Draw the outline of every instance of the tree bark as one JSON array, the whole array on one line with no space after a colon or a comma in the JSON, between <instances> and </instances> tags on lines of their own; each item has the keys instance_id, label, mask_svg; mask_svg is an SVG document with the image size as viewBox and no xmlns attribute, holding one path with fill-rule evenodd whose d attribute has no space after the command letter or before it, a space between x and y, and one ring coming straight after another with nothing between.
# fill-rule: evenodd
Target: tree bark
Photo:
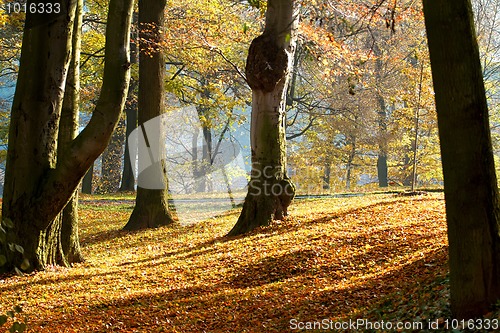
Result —
<instances>
[{"instance_id":1,"label":"tree bark","mask_svg":"<svg viewBox=\"0 0 500 333\"><path fill-rule=\"evenodd\" d=\"M324 166L324 171L323 169L324 174L322 178L323 180L323 184L322 188L325 190L330 190L331 169L331 163L328 157L327 161Z\"/></svg>"},{"instance_id":2,"label":"tree bark","mask_svg":"<svg viewBox=\"0 0 500 333\"><path fill-rule=\"evenodd\" d=\"M387 159L387 155L384 151L384 149L380 149L379 152L377 160L377 173L378 177L379 187L388 187L388 174Z\"/></svg>"},{"instance_id":3,"label":"tree bark","mask_svg":"<svg viewBox=\"0 0 500 333\"><path fill-rule=\"evenodd\" d=\"M138 120L140 127L149 120L159 116L164 113L164 79L165 65L163 53L161 31L165 22L164 12L167 0L139 0L139 17L140 41L139 66L139 107ZM136 204L128 223L124 226L124 230L135 230L171 224L174 220L168 206L168 183L165 172L161 170L157 173L161 179L157 180L163 184L164 189L147 189L141 187L140 174L136 198ZM160 148L160 162L164 161L165 156L164 145L160 134L160 144L156 145ZM147 152L139 152L139 163L148 163Z\"/></svg>"},{"instance_id":4,"label":"tree bark","mask_svg":"<svg viewBox=\"0 0 500 333\"><path fill-rule=\"evenodd\" d=\"M285 132L286 118L285 114L286 92L293 64L293 58L295 50L295 30L299 16L294 11L294 0L268 0L265 28L263 34L252 41L247 59L246 70L247 80L252 90L251 143L252 172L248 191L241 214L237 222L228 235L232 236L242 234L252 230L257 227L267 225L274 219L283 219L287 214L287 209L295 194L295 188L286 173L286 139Z\"/></svg>"},{"instance_id":5,"label":"tree bark","mask_svg":"<svg viewBox=\"0 0 500 333\"><path fill-rule=\"evenodd\" d=\"M135 191L135 180L133 172L133 166L131 162L130 156L135 156L138 154L134 151L130 153L129 141L129 137L133 130L137 127L138 108L137 97L138 78L133 75L131 78L125 107L126 119L126 124L124 162L121 180L120 191L128 191L132 192ZM137 64L138 60L138 27L138 20L137 13L134 13L133 18L133 38L131 39L130 52L131 65Z\"/></svg>"},{"instance_id":6,"label":"tree bark","mask_svg":"<svg viewBox=\"0 0 500 333\"><path fill-rule=\"evenodd\" d=\"M203 144L202 149L202 153L201 160L197 160L194 165L195 169L195 192L202 193L210 190L210 184L207 184L207 175L209 171L212 164L212 134L211 130L207 125L202 123ZM195 156L194 154L193 157L198 157L197 151ZM197 146L193 148L198 150Z\"/></svg>"},{"instance_id":7,"label":"tree bark","mask_svg":"<svg viewBox=\"0 0 500 333\"><path fill-rule=\"evenodd\" d=\"M63 155L73 139L77 136L79 128L80 77L81 28L83 17L83 0L78 0L76 11L72 39L72 54L66 84L59 128L58 145L58 156ZM62 261L68 265L83 261L83 256L81 252L78 231L78 192L76 189L71 198L60 216L62 225L61 232ZM59 223L56 218L55 223Z\"/></svg>"},{"instance_id":8,"label":"tree bark","mask_svg":"<svg viewBox=\"0 0 500 333\"><path fill-rule=\"evenodd\" d=\"M119 191L122 172L121 174L122 166L122 158L124 155L125 133L125 122L123 118L121 118L114 130L109 143L102 155L101 170L101 178L98 193L115 193Z\"/></svg>"},{"instance_id":9,"label":"tree bark","mask_svg":"<svg viewBox=\"0 0 500 333\"><path fill-rule=\"evenodd\" d=\"M130 20L134 0L111 0L106 35L105 67L101 94L89 124L70 144L61 156L57 156L57 143L64 88L71 50L73 24L77 0L61 1L62 15L56 16L27 13L21 53L20 67L11 115L3 208L3 217L12 221L15 227L8 240L24 247L24 257L30 261L31 269L42 269L47 265L63 263L60 257L61 224L53 222L71 198L81 179L96 158L102 153L123 108L129 77L128 49ZM4 267L12 270L23 258L19 255L13 255L4 247L0 247L0 254L6 254L8 262Z\"/></svg>"},{"instance_id":10,"label":"tree bark","mask_svg":"<svg viewBox=\"0 0 500 333\"><path fill-rule=\"evenodd\" d=\"M126 139L125 143L124 164L121 181L120 191L135 191L135 180L133 172L133 167L131 163L130 156L136 156L136 152L130 152L129 141L128 143L129 137L132 132L137 126L137 104L136 100L137 96L135 91L137 86L137 81L131 79L131 82L128 95L125 112L126 112Z\"/></svg>"},{"instance_id":11,"label":"tree bark","mask_svg":"<svg viewBox=\"0 0 500 333\"><path fill-rule=\"evenodd\" d=\"M24 257L30 261L31 269L38 268L52 262L60 263L63 256L60 240L58 236L61 226L61 220L54 221L56 214L49 219L45 228L38 228L30 218L29 214L31 209L30 200L38 195L38 184L48 170L56 166L57 158L57 138L64 94L64 86L70 60L76 1L60 2L62 14L53 20L45 21L37 14L28 13L26 17L18 79L11 112L11 122L9 130L9 141L5 179L5 185L2 215L14 223L14 232L8 235L9 241L24 247ZM0 254L6 255L8 263L3 269L11 269L15 266L19 267L22 259L20 255L9 251L6 247L1 247Z\"/></svg>"},{"instance_id":12,"label":"tree bark","mask_svg":"<svg viewBox=\"0 0 500 333\"><path fill-rule=\"evenodd\" d=\"M377 163L377 173L378 177L379 187L388 187L388 174L387 155L388 151L387 136L388 136L387 129L387 119L386 104L383 96L379 95L377 97L379 104L378 118L379 140L379 149ZM377 65L378 70L381 71L381 65ZM382 61L377 60L377 64Z\"/></svg>"},{"instance_id":13,"label":"tree bark","mask_svg":"<svg viewBox=\"0 0 500 333\"><path fill-rule=\"evenodd\" d=\"M451 308L454 317L461 319L473 318L485 314L500 297L500 249L498 192L489 127L488 112L470 0L424 0L424 10L437 109L444 180L448 231L451 299Z\"/></svg>"},{"instance_id":14,"label":"tree bark","mask_svg":"<svg viewBox=\"0 0 500 333\"><path fill-rule=\"evenodd\" d=\"M93 192L93 177L94 165L92 164L87 172L86 172L84 177L82 181L82 193L88 194L92 194Z\"/></svg>"}]
</instances>

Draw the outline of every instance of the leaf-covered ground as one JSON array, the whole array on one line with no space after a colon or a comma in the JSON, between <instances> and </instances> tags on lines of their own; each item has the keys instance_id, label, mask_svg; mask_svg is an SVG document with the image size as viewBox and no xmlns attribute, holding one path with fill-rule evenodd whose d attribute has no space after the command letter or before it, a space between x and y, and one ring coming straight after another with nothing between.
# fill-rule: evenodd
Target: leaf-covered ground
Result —
<instances>
[{"instance_id":1,"label":"leaf-covered ground","mask_svg":"<svg viewBox=\"0 0 500 333\"><path fill-rule=\"evenodd\" d=\"M399 197L392 195L373 195L355 198L302 200L293 203L288 220L257 231L244 237L223 238L237 219L237 212L185 227L175 226L137 232L120 231L133 209L130 204L100 204L96 200L81 207L81 240L86 262L71 268L54 267L36 274L0 279L0 314L20 304L24 312L17 318L26 320L31 332L289 332L315 321L334 327L350 320L424 322L438 320L441 325L449 315L447 304L447 247L444 202L440 193L416 197Z\"/></svg>"}]
</instances>

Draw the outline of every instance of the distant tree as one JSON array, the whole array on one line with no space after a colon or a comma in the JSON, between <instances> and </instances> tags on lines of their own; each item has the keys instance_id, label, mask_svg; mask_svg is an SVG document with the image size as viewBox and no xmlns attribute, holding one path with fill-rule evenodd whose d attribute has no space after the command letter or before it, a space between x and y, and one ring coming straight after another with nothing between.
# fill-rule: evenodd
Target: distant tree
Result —
<instances>
[{"instance_id":1,"label":"distant tree","mask_svg":"<svg viewBox=\"0 0 500 333\"><path fill-rule=\"evenodd\" d=\"M228 235L237 235L245 233L257 227L268 225L273 219L282 220L287 214L287 209L294 196L295 188L287 175L285 126L286 118L285 113L286 93L292 67L295 48L295 30L298 19L293 0L268 0L264 32L260 36L253 40L249 49L246 67L246 75L248 83L252 90L251 143L252 169L248 191L241 214L236 224Z\"/></svg>"},{"instance_id":2,"label":"distant tree","mask_svg":"<svg viewBox=\"0 0 500 333\"><path fill-rule=\"evenodd\" d=\"M139 82L138 105L138 120L139 126L152 119L162 115L164 111L164 84L165 62L161 46L162 40L162 29L164 25L166 0L139 0L139 27L140 31L139 56ZM128 222L124 227L125 230L135 230L171 224L174 220L168 205L168 182L165 173L160 169L158 181L163 183L163 189L149 189L141 187L140 181L137 189L136 204ZM139 151L139 163L146 163L148 152ZM159 152L163 156L167 152ZM159 144L160 149L165 145Z\"/></svg>"},{"instance_id":3,"label":"distant tree","mask_svg":"<svg viewBox=\"0 0 500 333\"><path fill-rule=\"evenodd\" d=\"M87 194L92 194L93 192L93 178L94 164L92 164L89 168L89 170L88 170L83 178L82 183L82 193Z\"/></svg>"},{"instance_id":4,"label":"distant tree","mask_svg":"<svg viewBox=\"0 0 500 333\"><path fill-rule=\"evenodd\" d=\"M135 156L135 152L130 152L130 148L128 139L133 130L137 127L137 119L138 115L137 104L137 95L135 89L138 85L137 80L131 79L125 110L126 116L125 141L124 157L123 168L121 176L121 180L120 191L135 191L135 180L133 172L133 167L131 163L130 156Z\"/></svg>"},{"instance_id":5,"label":"distant tree","mask_svg":"<svg viewBox=\"0 0 500 333\"><path fill-rule=\"evenodd\" d=\"M93 162L103 151L118 120L124 105L129 78L129 37L133 0L110 0L106 36L105 67L101 93L89 123L59 157L57 145L65 82L70 60L73 29L77 0L54 2L60 5L61 13L45 14L27 13L25 23L18 79L11 114L2 218L10 220L14 226L13 232L9 232L7 244L0 244L0 255L5 256L7 263L2 269L14 269L24 257L29 260L32 269L43 269L46 265L66 264L62 250L68 248L60 243L70 238L61 239L61 222L57 217L69 201L82 178ZM23 254L13 255L8 249L8 243L20 244Z\"/></svg>"},{"instance_id":6,"label":"distant tree","mask_svg":"<svg viewBox=\"0 0 500 333\"><path fill-rule=\"evenodd\" d=\"M424 0L424 11L436 101L443 168L448 230L451 297L451 307L454 318L472 318L485 314L493 304L500 299L500 215L498 191L489 126L488 111L470 0Z\"/></svg>"},{"instance_id":7,"label":"distant tree","mask_svg":"<svg viewBox=\"0 0 500 333\"><path fill-rule=\"evenodd\" d=\"M97 192L100 193L115 193L119 191L122 172L122 160L124 155L125 133L126 135L125 120L123 115L114 130L109 143L102 155L101 166L101 176Z\"/></svg>"}]
</instances>

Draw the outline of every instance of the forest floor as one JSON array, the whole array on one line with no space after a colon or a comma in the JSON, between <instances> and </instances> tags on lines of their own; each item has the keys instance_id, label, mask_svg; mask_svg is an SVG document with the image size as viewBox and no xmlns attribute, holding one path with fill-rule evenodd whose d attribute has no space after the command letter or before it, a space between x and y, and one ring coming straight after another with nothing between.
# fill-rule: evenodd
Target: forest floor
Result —
<instances>
[{"instance_id":1,"label":"forest floor","mask_svg":"<svg viewBox=\"0 0 500 333\"><path fill-rule=\"evenodd\" d=\"M172 226L136 232L121 231L133 208L129 203L111 205L94 201L81 205L81 244L86 261L71 268L51 267L40 273L0 279L0 314L18 305L24 310L15 319L28 322L28 332L283 332L305 331L298 328L318 328L307 332L350 331L391 331L389 325L404 325L400 332L442 332L450 316L448 304L447 253L446 227L442 193L410 197L382 194L348 198L301 200L293 202L287 220L255 231L244 237L224 238L236 221L239 210L188 226ZM430 324L439 326L439 330L428 330ZM498 318L498 311L488 316Z\"/></svg>"}]
</instances>

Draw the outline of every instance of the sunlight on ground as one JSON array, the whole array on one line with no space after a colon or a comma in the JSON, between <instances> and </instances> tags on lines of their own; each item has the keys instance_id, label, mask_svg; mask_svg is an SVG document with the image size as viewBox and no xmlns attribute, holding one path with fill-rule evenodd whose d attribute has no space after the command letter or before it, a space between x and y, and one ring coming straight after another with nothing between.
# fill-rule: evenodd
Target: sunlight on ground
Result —
<instances>
[{"instance_id":1,"label":"sunlight on ground","mask_svg":"<svg viewBox=\"0 0 500 333\"><path fill-rule=\"evenodd\" d=\"M422 319L422 314L440 316L443 293L447 292L443 282L446 275L446 227L442 194L405 198L392 195L374 195L352 198L301 200L294 203L287 220L262 229L244 237L223 238L237 220L237 213L209 220L186 227L175 226L137 232L126 232L119 230L126 222L133 208L130 204L92 207L88 203L81 212L81 240L86 262L70 269L54 267L40 273L24 277L15 277L0 281L1 302L0 310L5 311L17 304L22 305L32 332L290 332L290 320L311 321L326 319L373 318L390 316L402 320ZM419 309L421 303L432 309ZM415 305L407 300L411 294Z\"/></svg>"}]
</instances>

